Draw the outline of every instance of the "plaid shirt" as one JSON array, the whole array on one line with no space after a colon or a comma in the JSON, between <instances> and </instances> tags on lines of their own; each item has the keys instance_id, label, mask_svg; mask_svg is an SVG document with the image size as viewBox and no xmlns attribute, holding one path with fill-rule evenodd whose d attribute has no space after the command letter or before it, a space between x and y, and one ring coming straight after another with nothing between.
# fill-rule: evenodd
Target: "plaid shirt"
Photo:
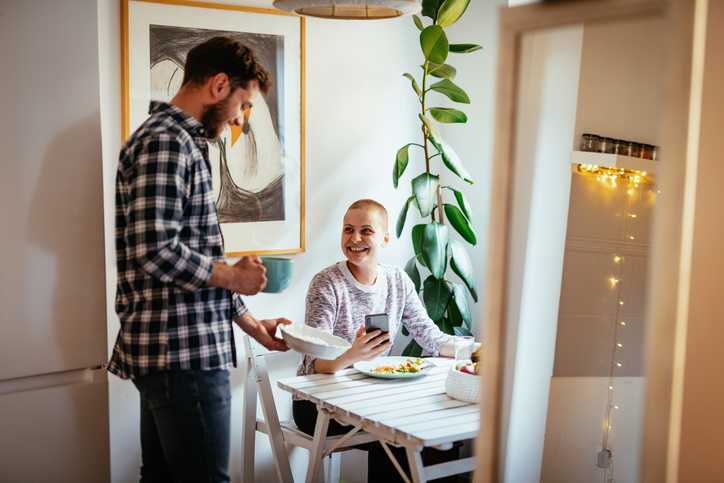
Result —
<instances>
[{"instance_id":1,"label":"plaid shirt","mask_svg":"<svg viewBox=\"0 0 724 483\"><path fill-rule=\"evenodd\" d=\"M121 325L108 369L122 378L132 378L160 370L179 369L209 369L227 368L235 362L232 321L247 311L240 297L225 289L207 287L213 263L224 259L223 241L213 195L207 142L201 123L176 107L166 103L152 102L149 117L130 138L121 150L116 182L115 234L118 280L115 306Z\"/></svg>"}]
</instances>

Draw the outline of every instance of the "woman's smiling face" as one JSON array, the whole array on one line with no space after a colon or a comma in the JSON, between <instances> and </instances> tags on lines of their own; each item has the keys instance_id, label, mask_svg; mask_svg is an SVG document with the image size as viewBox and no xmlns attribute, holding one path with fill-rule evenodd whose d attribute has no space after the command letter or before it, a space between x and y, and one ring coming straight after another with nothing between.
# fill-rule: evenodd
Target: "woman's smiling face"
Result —
<instances>
[{"instance_id":1,"label":"woman's smiling face","mask_svg":"<svg viewBox=\"0 0 724 483\"><path fill-rule=\"evenodd\" d=\"M354 208L347 211L344 217L341 240L341 247L345 256L350 263L360 266L375 266L378 262L379 249L387 244L389 240L389 236L381 215L374 209Z\"/></svg>"}]
</instances>

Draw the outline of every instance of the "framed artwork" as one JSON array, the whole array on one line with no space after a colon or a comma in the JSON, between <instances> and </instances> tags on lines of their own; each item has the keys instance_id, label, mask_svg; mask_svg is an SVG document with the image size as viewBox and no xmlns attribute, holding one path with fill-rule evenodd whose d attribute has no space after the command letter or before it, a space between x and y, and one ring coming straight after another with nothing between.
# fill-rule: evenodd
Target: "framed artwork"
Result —
<instances>
[{"instance_id":1,"label":"framed artwork","mask_svg":"<svg viewBox=\"0 0 724 483\"><path fill-rule=\"evenodd\" d=\"M304 252L305 191L304 77L305 22L302 18L271 9L181 0L122 0L122 132L124 140L147 118L150 100L170 101L181 86L186 55L191 48L215 36L227 36L237 39L252 50L271 77L272 85L267 95L260 92L252 98L253 109L244 113L249 120L244 128L227 126L218 140L208 141L214 192L227 256L286 254Z\"/></svg>"}]
</instances>

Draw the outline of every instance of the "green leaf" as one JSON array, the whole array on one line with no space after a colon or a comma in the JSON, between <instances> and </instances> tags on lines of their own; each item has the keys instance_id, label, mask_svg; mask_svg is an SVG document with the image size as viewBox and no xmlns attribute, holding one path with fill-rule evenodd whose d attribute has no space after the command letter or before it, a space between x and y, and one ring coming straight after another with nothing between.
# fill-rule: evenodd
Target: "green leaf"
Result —
<instances>
[{"instance_id":1,"label":"green leaf","mask_svg":"<svg viewBox=\"0 0 724 483\"><path fill-rule=\"evenodd\" d=\"M426 224L419 224L414 226L411 232L412 239L414 250L416 257L421 263L426 264L423 255L423 241Z\"/></svg>"},{"instance_id":2,"label":"green leaf","mask_svg":"<svg viewBox=\"0 0 724 483\"><path fill-rule=\"evenodd\" d=\"M457 240L453 239L449 241L449 243L451 258L450 264L453 271L455 273L461 278L468 288L474 301L478 302L478 296L476 290L472 262L463 244Z\"/></svg>"},{"instance_id":3,"label":"green leaf","mask_svg":"<svg viewBox=\"0 0 724 483\"><path fill-rule=\"evenodd\" d=\"M429 109L430 113L434 119L440 122L445 123L465 123L468 119L465 113L461 111L455 109L449 108L435 107Z\"/></svg>"},{"instance_id":4,"label":"green leaf","mask_svg":"<svg viewBox=\"0 0 724 483\"><path fill-rule=\"evenodd\" d=\"M426 128L428 133L428 137L433 143L437 143L442 142L437 128L428 117L418 113L418 116L423 123Z\"/></svg>"},{"instance_id":5,"label":"green leaf","mask_svg":"<svg viewBox=\"0 0 724 483\"><path fill-rule=\"evenodd\" d=\"M422 240L422 255L426 265L430 270L434 277L438 279L442 279L446 270L447 260L447 248L449 237L449 232L447 226L435 222L425 225Z\"/></svg>"},{"instance_id":6,"label":"green leaf","mask_svg":"<svg viewBox=\"0 0 724 483\"><path fill-rule=\"evenodd\" d=\"M451 187L447 187L454 193L458 206L469 221L471 220L471 210L468 201L463 193Z\"/></svg>"},{"instance_id":7,"label":"green leaf","mask_svg":"<svg viewBox=\"0 0 724 483\"><path fill-rule=\"evenodd\" d=\"M470 102L470 98L464 90L448 79L444 79L430 86L430 90L438 92L446 96L454 102L469 104Z\"/></svg>"},{"instance_id":8,"label":"green leaf","mask_svg":"<svg viewBox=\"0 0 724 483\"><path fill-rule=\"evenodd\" d=\"M423 53L427 61L437 64L443 64L445 61L449 52L449 44L445 33L441 26L432 25L425 28L420 35L420 42Z\"/></svg>"},{"instance_id":9,"label":"green leaf","mask_svg":"<svg viewBox=\"0 0 724 483\"><path fill-rule=\"evenodd\" d=\"M425 281L423 285L423 300L429 316L432 320L436 322L442 318L448 306L451 296L450 288L448 284L445 280L440 280L431 275Z\"/></svg>"},{"instance_id":10,"label":"green leaf","mask_svg":"<svg viewBox=\"0 0 724 483\"><path fill-rule=\"evenodd\" d=\"M468 329L468 328L460 326L462 327L455 327L454 330L454 335L459 336L473 336L472 332Z\"/></svg>"},{"instance_id":11,"label":"green leaf","mask_svg":"<svg viewBox=\"0 0 724 483\"><path fill-rule=\"evenodd\" d=\"M412 257L406 264L404 269L407 274L415 285L416 292L420 292L421 279L419 271L417 267L416 257Z\"/></svg>"},{"instance_id":12,"label":"green leaf","mask_svg":"<svg viewBox=\"0 0 724 483\"><path fill-rule=\"evenodd\" d=\"M470 174L464 166L458 155L451 146L443 141L436 142L433 140L434 145L442 155L443 162L452 172L465 181L470 184L473 184L474 182Z\"/></svg>"},{"instance_id":13,"label":"green leaf","mask_svg":"<svg viewBox=\"0 0 724 483\"><path fill-rule=\"evenodd\" d=\"M396 157L395 163L393 167L393 184L396 189L398 186L399 180L402 176L408 164L409 158L409 148L412 143L411 143L404 146L398 150Z\"/></svg>"},{"instance_id":14,"label":"green leaf","mask_svg":"<svg viewBox=\"0 0 724 483\"><path fill-rule=\"evenodd\" d=\"M439 9L444 0L422 0L422 9L421 14L430 18L434 21L436 20Z\"/></svg>"},{"instance_id":15,"label":"green leaf","mask_svg":"<svg viewBox=\"0 0 724 483\"><path fill-rule=\"evenodd\" d=\"M453 326L451 321L447 318L444 317L438 321L437 324L443 333L449 334L453 334L454 332L454 326Z\"/></svg>"},{"instance_id":16,"label":"green leaf","mask_svg":"<svg viewBox=\"0 0 724 483\"><path fill-rule=\"evenodd\" d=\"M482 49L482 46L475 44L471 44L449 44L449 51L455 53L469 53L477 51Z\"/></svg>"},{"instance_id":17,"label":"green leaf","mask_svg":"<svg viewBox=\"0 0 724 483\"><path fill-rule=\"evenodd\" d=\"M406 73L402 75L411 81L411 83L412 87L418 97L421 96L421 90L416 80L413 75L409 73Z\"/></svg>"},{"instance_id":18,"label":"green leaf","mask_svg":"<svg viewBox=\"0 0 724 483\"><path fill-rule=\"evenodd\" d=\"M436 22L439 25L443 27L448 27L456 22L463 15L471 0L445 0L439 9Z\"/></svg>"},{"instance_id":19,"label":"green leaf","mask_svg":"<svg viewBox=\"0 0 724 483\"><path fill-rule=\"evenodd\" d=\"M409 331L408 331L406 326L403 323L401 330L401 331L404 336L409 336Z\"/></svg>"},{"instance_id":20,"label":"green leaf","mask_svg":"<svg viewBox=\"0 0 724 483\"><path fill-rule=\"evenodd\" d=\"M471 313L468 304L466 295L465 288L462 284L452 283L452 291L454 302L455 303L450 305L455 305L463 319L466 323L471 323Z\"/></svg>"},{"instance_id":21,"label":"green leaf","mask_svg":"<svg viewBox=\"0 0 724 483\"><path fill-rule=\"evenodd\" d=\"M405 223L408 211L409 205L415 198L412 196L406 200L405 204L398 217L396 227L396 235L398 239L401 236Z\"/></svg>"},{"instance_id":22,"label":"green leaf","mask_svg":"<svg viewBox=\"0 0 724 483\"><path fill-rule=\"evenodd\" d=\"M435 204L437 190L439 183L439 177L427 173L423 173L412 180L412 190L414 194L422 217L425 217L430 215Z\"/></svg>"},{"instance_id":23,"label":"green leaf","mask_svg":"<svg viewBox=\"0 0 724 483\"><path fill-rule=\"evenodd\" d=\"M422 354L422 349L415 340L412 340L406 347L402 352L402 356L409 357L420 357Z\"/></svg>"},{"instance_id":24,"label":"green leaf","mask_svg":"<svg viewBox=\"0 0 724 483\"><path fill-rule=\"evenodd\" d=\"M424 26L421 18L417 15L412 15L413 21L417 28L421 31L424 29Z\"/></svg>"},{"instance_id":25,"label":"green leaf","mask_svg":"<svg viewBox=\"0 0 724 483\"><path fill-rule=\"evenodd\" d=\"M448 64L438 64L428 63L428 73L433 76L439 78L444 78L451 79L455 78L457 72L455 68ZM422 65L423 71L426 66Z\"/></svg>"},{"instance_id":26,"label":"green leaf","mask_svg":"<svg viewBox=\"0 0 724 483\"><path fill-rule=\"evenodd\" d=\"M464 325L464 320L456 304L452 303L448 305L447 312L447 317L452 327L458 327Z\"/></svg>"},{"instance_id":27,"label":"green leaf","mask_svg":"<svg viewBox=\"0 0 724 483\"><path fill-rule=\"evenodd\" d=\"M444 210L449 222L462 237L472 245L476 245L477 241L476 235L468 220L457 206L449 204L444 204Z\"/></svg>"}]
</instances>

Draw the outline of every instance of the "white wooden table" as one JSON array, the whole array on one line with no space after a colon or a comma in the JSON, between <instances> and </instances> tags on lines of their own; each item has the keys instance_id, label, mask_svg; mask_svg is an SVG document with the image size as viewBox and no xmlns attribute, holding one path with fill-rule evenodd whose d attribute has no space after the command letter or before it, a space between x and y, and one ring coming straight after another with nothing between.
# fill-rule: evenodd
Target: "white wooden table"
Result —
<instances>
[{"instance_id":1,"label":"white wooden table","mask_svg":"<svg viewBox=\"0 0 724 483\"><path fill-rule=\"evenodd\" d=\"M278 380L279 386L300 398L315 402L319 411L306 479L307 483L314 482L325 454L323 443L331 417L353 428L339 443L363 430L376 437L405 481L417 483L450 475L472 471L474 467L474 457L466 458L425 467L422 462L420 453L424 447L432 446L446 448L454 442L474 438L479 431L479 405L448 398L445 392L445 378L453 360L441 358L427 359L437 365L424 376L414 379L397 379L393 380L368 377L353 369L343 370L333 375L319 374ZM389 444L405 448L411 474L407 476L389 449Z\"/></svg>"}]
</instances>

